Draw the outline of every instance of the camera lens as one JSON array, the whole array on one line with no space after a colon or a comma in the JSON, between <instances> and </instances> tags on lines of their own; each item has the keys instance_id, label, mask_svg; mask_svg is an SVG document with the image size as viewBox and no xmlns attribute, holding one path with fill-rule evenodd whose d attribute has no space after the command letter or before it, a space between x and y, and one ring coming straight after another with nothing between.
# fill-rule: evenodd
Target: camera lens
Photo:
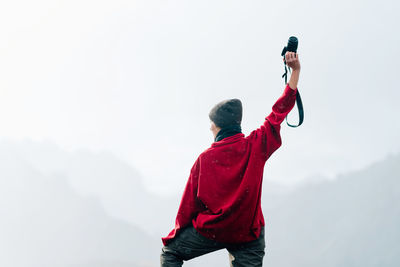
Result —
<instances>
[{"instance_id":1,"label":"camera lens","mask_svg":"<svg viewBox=\"0 0 400 267\"><path fill-rule=\"evenodd\" d=\"M297 51L298 43L298 39L296 37L292 36L291 36L288 41L287 50L287 51L294 52L296 53Z\"/></svg>"}]
</instances>

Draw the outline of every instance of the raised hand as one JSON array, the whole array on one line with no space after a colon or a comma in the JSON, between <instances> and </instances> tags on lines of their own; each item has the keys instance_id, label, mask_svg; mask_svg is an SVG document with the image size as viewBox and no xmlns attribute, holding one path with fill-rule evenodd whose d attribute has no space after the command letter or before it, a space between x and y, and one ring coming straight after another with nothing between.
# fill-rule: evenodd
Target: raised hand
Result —
<instances>
[{"instance_id":1,"label":"raised hand","mask_svg":"<svg viewBox=\"0 0 400 267\"><path fill-rule=\"evenodd\" d=\"M293 52L286 52L285 57L286 63L293 71L298 70L301 68L298 54Z\"/></svg>"}]
</instances>

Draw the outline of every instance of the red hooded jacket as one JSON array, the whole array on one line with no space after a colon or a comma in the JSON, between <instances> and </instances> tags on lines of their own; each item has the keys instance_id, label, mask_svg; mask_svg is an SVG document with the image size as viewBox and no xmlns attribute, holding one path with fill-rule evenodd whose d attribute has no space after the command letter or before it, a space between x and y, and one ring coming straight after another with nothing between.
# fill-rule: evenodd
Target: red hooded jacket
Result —
<instances>
[{"instance_id":1,"label":"red hooded jacket","mask_svg":"<svg viewBox=\"0 0 400 267\"><path fill-rule=\"evenodd\" d=\"M287 85L283 94L272 107L272 112L265 118L265 122L257 129L253 131L246 137L242 132L215 142L198 157L191 169L189 178L181 200L174 228L167 237L162 238L163 244L167 245L183 228L192 224L199 233L206 237L220 242L231 243L240 243L254 240L259 237L261 229L265 224L261 206L261 195L264 165L273 152L281 146L280 127L281 123L294 106L296 97L297 89L293 90Z\"/></svg>"}]
</instances>

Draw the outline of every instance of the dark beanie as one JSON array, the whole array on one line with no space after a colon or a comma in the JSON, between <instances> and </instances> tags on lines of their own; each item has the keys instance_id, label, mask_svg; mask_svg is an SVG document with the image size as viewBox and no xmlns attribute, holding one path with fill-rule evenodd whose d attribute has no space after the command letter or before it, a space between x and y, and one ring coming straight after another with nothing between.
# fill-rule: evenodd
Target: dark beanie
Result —
<instances>
[{"instance_id":1,"label":"dark beanie","mask_svg":"<svg viewBox=\"0 0 400 267\"><path fill-rule=\"evenodd\" d=\"M217 127L223 128L228 126L237 125L241 125L242 115L242 102L238 99L229 99L220 102L213 107L209 114L210 120L214 122Z\"/></svg>"}]
</instances>

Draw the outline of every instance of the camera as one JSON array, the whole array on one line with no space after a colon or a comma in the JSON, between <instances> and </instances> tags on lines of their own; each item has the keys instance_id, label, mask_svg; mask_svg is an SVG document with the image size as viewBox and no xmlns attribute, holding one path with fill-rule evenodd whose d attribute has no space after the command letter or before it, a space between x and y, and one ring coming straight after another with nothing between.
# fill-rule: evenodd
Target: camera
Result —
<instances>
[{"instance_id":1,"label":"camera","mask_svg":"<svg viewBox=\"0 0 400 267\"><path fill-rule=\"evenodd\" d=\"M295 52L296 54L298 45L298 40L295 36L291 36L288 41L288 42L287 46L284 47L282 51L281 56L285 56L286 52Z\"/></svg>"}]
</instances>

